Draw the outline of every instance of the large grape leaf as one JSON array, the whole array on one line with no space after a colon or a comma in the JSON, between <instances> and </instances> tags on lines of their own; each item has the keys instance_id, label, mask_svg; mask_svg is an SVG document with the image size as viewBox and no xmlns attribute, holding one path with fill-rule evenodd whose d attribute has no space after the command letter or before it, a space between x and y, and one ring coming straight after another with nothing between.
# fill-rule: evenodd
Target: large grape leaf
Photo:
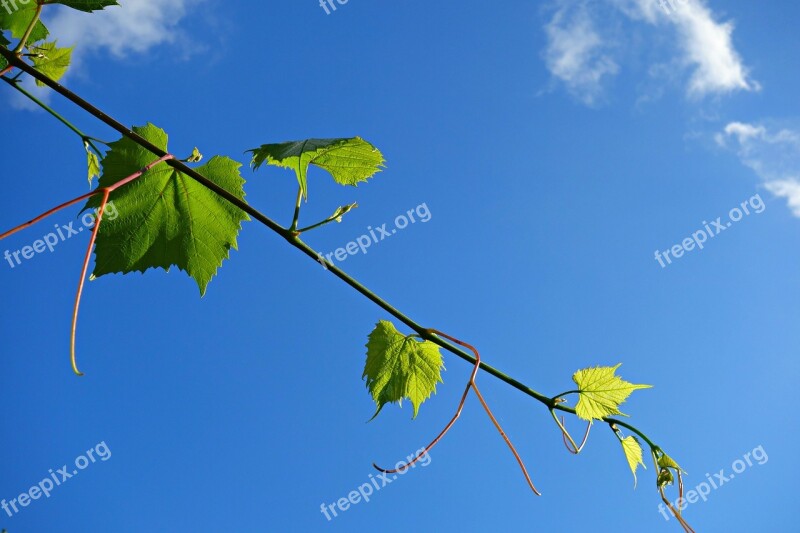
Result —
<instances>
[{"instance_id":1,"label":"large grape leaf","mask_svg":"<svg viewBox=\"0 0 800 533\"><path fill-rule=\"evenodd\" d=\"M138 179L114 191L110 197L118 214L113 220L106 216L99 231L95 253L94 277L112 273L144 272L150 268L161 268L168 271L173 265L187 272L196 282L202 295L224 260L229 257L229 248L237 248L237 237L242 221L250 219L243 211L183 174L161 163ZM153 162L158 158L125 137L111 144L102 162L103 172L99 182L100 187L110 186ZM243 179L239 173L240 163L225 157L214 157L196 171L239 198L244 200ZM168 138L165 132L151 124L133 130L166 152ZM87 204L86 208L99 206L100 199L96 195Z\"/></svg>"},{"instance_id":2,"label":"large grape leaf","mask_svg":"<svg viewBox=\"0 0 800 533\"><path fill-rule=\"evenodd\" d=\"M119 5L119 3L115 0L45 0L43 4L61 4L72 8L78 10L86 12L90 12L103 9L110 6Z\"/></svg>"},{"instance_id":3,"label":"large grape leaf","mask_svg":"<svg viewBox=\"0 0 800 533\"><path fill-rule=\"evenodd\" d=\"M413 407L413 418L417 416L420 405L434 393L438 382L442 382L441 371L444 367L441 353L437 345L428 341L419 341L412 337L401 334L390 321L380 321L369 336L367 345L367 358L363 376L377 406L373 419L379 414L385 404L395 402L401 403L404 398L410 399Z\"/></svg>"},{"instance_id":4,"label":"large grape leaf","mask_svg":"<svg viewBox=\"0 0 800 533\"><path fill-rule=\"evenodd\" d=\"M56 42L47 42L40 45L31 46L29 50L34 54L32 59L35 67L38 71L55 81L59 81L63 76L70 65L72 51L74 47L60 48L56 48ZM36 84L42 88L46 85L37 79Z\"/></svg>"},{"instance_id":5,"label":"large grape leaf","mask_svg":"<svg viewBox=\"0 0 800 533\"><path fill-rule=\"evenodd\" d=\"M579 400L576 406L577 415L584 420L601 419L608 416L619 415L626 416L617 409L630 395L634 390L650 388L652 385L639 385L626 382L614 374L621 364L611 367L597 367L580 370L573 375L573 379L579 388Z\"/></svg>"},{"instance_id":6,"label":"large grape leaf","mask_svg":"<svg viewBox=\"0 0 800 533\"><path fill-rule=\"evenodd\" d=\"M308 198L307 176L308 166L312 164L328 171L338 184L355 186L360 182L365 181L381 170L385 161L380 151L373 145L359 137L352 138L320 139L311 139L274 144L267 144L249 151L253 153L252 166L256 171L263 163L294 170L304 198Z\"/></svg>"}]
</instances>

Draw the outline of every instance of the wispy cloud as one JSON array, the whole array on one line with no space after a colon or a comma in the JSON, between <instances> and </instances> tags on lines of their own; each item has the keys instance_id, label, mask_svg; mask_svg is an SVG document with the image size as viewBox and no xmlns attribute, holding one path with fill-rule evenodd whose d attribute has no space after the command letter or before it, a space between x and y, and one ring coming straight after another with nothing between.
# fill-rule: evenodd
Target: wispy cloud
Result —
<instances>
[{"instance_id":1,"label":"wispy cloud","mask_svg":"<svg viewBox=\"0 0 800 533\"><path fill-rule=\"evenodd\" d=\"M568 91L587 104L594 104L603 94L603 81L619 73L621 52L615 57L611 47L611 40L625 41L625 32L617 32L612 36L602 36L597 30L596 16L616 17L631 25L646 25L651 36L659 35L663 32L675 41L675 46L661 50L667 64L674 65L686 72L686 92L688 97L697 99L712 95L721 95L739 91L754 91L760 89L760 85L752 79L733 43L734 24L730 21L720 22L703 0L602 0L592 3L592 10L588 10L586 0L556 0L557 12L545 26L547 45L545 53L547 67L555 79L564 83ZM663 42L659 41L652 45L663 47Z\"/></svg>"},{"instance_id":2,"label":"wispy cloud","mask_svg":"<svg viewBox=\"0 0 800 533\"><path fill-rule=\"evenodd\" d=\"M734 150L744 164L752 169L763 181L766 188L778 197L785 198L794 215L800 218L800 131L786 128L771 130L764 125L738 122L731 122L715 138L718 145Z\"/></svg>"},{"instance_id":3,"label":"wispy cloud","mask_svg":"<svg viewBox=\"0 0 800 533\"><path fill-rule=\"evenodd\" d=\"M750 80L747 70L733 44L732 37L734 26L732 22L719 23L715 21L713 14L700 0L692 0L687 4L679 5L677 9L669 15L665 13L663 17L673 18L681 37L685 62L695 68L688 85L689 95L700 97L710 94L722 94L740 90L752 91L759 89L759 83Z\"/></svg>"},{"instance_id":4,"label":"wispy cloud","mask_svg":"<svg viewBox=\"0 0 800 533\"><path fill-rule=\"evenodd\" d=\"M577 4L563 2L549 23L545 26L548 42L545 58L548 68L555 78L563 82L571 94L587 105L595 105L602 94L604 78L615 76L619 69L615 61L606 53L607 45L597 31L587 6L584 2Z\"/></svg>"}]
</instances>

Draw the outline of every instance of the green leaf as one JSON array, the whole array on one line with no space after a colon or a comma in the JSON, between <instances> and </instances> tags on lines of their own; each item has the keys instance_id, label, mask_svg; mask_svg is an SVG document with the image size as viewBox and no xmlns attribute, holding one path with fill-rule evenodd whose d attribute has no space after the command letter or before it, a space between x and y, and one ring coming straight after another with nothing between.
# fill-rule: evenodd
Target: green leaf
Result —
<instances>
[{"instance_id":1,"label":"green leaf","mask_svg":"<svg viewBox=\"0 0 800 533\"><path fill-rule=\"evenodd\" d=\"M580 393L576 410L579 417L586 420L601 419L608 416L617 415L626 416L617 409L627 399L634 390L650 388L650 385L638 385L627 382L614 374L621 364L612 367L597 367L580 370L573 375L574 382L578 385Z\"/></svg>"},{"instance_id":2,"label":"green leaf","mask_svg":"<svg viewBox=\"0 0 800 533\"><path fill-rule=\"evenodd\" d=\"M10 42L6 37L4 33L4 31L0 30L0 46L7 47L10 43ZM4 66L8 64L5 58L4 57L0 57L0 68L4 68Z\"/></svg>"},{"instance_id":3,"label":"green leaf","mask_svg":"<svg viewBox=\"0 0 800 533\"><path fill-rule=\"evenodd\" d=\"M31 47L31 51L35 54L32 58L34 67L43 74L55 81L59 81L70 65L72 51L74 47L60 48L56 48L56 42L48 42L37 46ZM45 84L36 79L36 84L42 88Z\"/></svg>"},{"instance_id":4,"label":"green leaf","mask_svg":"<svg viewBox=\"0 0 800 533\"><path fill-rule=\"evenodd\" d=\"M14 39L20 39L24 36L25 32L35 16L36 10L36 6L35 2L31 1L27 5L23 5L17 0L17 5L18 9L14 10L10 4L9 7L12 8L10 14L6 8L0 7L0 30L8 30ZM32 31L28 43L34 43L43 40L49 35L48 30L41 21L37 21Z\"/></svg>"},{"instance_id":5,"label":"green leaf","mask_svg":"<svg viewBox=\"0 0 800 533\"><path fill-rule=\"evenodd\" d=\"M662 468L671 468L683 472L682 468L670 457L666 454L662 454L658 460L658 466Z\"/></svg>"},{"instance_id":6,"label":"green leaf","mask_svg":"<svg viewBox=\"0 0 800 533\"><path fill-rule=\"evenodd\" d=\"M635 436L629 436L621 440L622 446L626 459L634 477L635 485L637 484L637 478L636 473L638 465L641 464L644 469L646 467L643 461L643 452L641 446Z\"/></svg>"},{"instance_id":7,"label":"green leaf","mask_svg":"<svg viewBox=\"0 0 800 533\"><path fill-rule=\"evenodd\" d=\"M406 398L411 401L413 408L413 417L416 418L420 405L434 393L438 382L442 382L441 371L444 367L441 353L437 344L427 341L419 341L412 337L402 335L390 321L380 321L369 336L367 345L367 358L363 376L377 406L373 419L379 414L385 404L395 402L402 405L402 400Z\"/></svg>"},{"instance_id":8,"label":"green leaf","mask_svg":"<svg viewBox=\"0 0 800 533\"><path fill-rule=\"evenodd\" d=\"M253 153L252 166L255 171L264 163L294 170L304 198L308 199L307 173L310 163L330 172L337 184L355 186L360 182L365 181L381 170L385 161L381 153L376 147L359 137L353 138L321 139L312 139L275 144L267 144L249 151Z\"/></svg>"},{"instance_id":9,"label":"green leaf","mask_svg":"<svg viewBox=\"0 0 800 533\"><path fill-rule=\"evenodd\" d=\"M94 278L112 273L144 272L150 268L161 268L168 271L173 265L187 272L196 282L202 295L224 260L228 258L230 248L237 248L237 236L241 228L241 222L250 219L245 213L189 177L161 163L138 179L116 190L110 197L118 214L114 219L105 217L99 232L95 252ZM156 160L155 156L132 141L124 138L113 143L102 161L103 173L98 186L107 188ZM216 156L195 170L240 199L244 199L243 180L239 171L241 164L229 158ZM168 137L163 130L149 124L132 130L166 152ZM96 195L87 204L87 208L99 206L100 199Z\"/></svg>"},{"instance_id":10,"label":"green leaf","mask_svg":"<svg viewBox=\"0 0 800 533\"><path fill-rule=\"evenodd\" d=\"M91 187L94 178L100 176L100 166L98 158L96 154L87 148L87 153L88 180Z\"/></svg>"},{"instance_id":11,"label":"green leaf","mask_svg":"<svg viewBox=\"0 0 800 533\"><path fill-rule=\"evenodd\" d=\"M669 456L661 451L661 456L658 458L657 463L660 469L657 479L657 486L660 487L673 484L674 482L674 476L671 470L675 470L678 474L686 472Z\"/></svg>"},{"instance_id":12,"label":"green leaf","mask_svg":"<svg viewBox=\"0 0 800 533\"><path fill-rule=\"evenodd\" d=\"M61 4L80 11L89 12L100 10L110 6L119 5L116 0L47 0L43 3L50 4Z\"/></svg>"},{"instance_id":13,"label":"green leaf","mask_svg":"<svg viewBox=\"0 0 800 533\"><path fill-rule=\"evenodd\" d=\"M668 485L672 485L674 482L674 476L670 470L665 468L661 468L659 473L657 477L657 487L663 487Z\"/></svg>"}]
</instances>

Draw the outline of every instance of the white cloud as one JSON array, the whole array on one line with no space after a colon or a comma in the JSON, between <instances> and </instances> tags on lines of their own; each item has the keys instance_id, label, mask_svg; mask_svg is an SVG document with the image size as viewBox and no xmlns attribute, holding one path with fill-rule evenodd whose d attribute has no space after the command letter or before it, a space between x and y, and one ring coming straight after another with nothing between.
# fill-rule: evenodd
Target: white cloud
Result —
<instances>
[{"instance_id":1,"label":"white cloud","mask_svg":"<svg viewBox=\"0 0 800 533\"><path fill-rule=\"evenodd\" d=\"M765 183L768 190L777 196L786 198L789 206L796 217L800 218L800 180L796 179L782 180Z\"/></svg>"},{"instance_id":2,"label":"white cloud","mask_svg":"<svg viewBox=\"0 0 800 533\"><path fill-rule=\"evenodd\" d=\"M689 82L688 91L690 95L700 97L710 94L718 94L741 90L751 91L760 89L758 83L749 80L747 71L733 45L732 38L734 26L731 22L719 23L715 21L712 12L699 0L690 0L687 5L677 5L677 10L669 14L663 14L668 18L673 17L682 39L682 44L685 61L694 67L694 71Z\"/></svg>"},{"instance_id":3,"label":"white cloud","mask_svg":"<svg viewBox=\"0 0 800 533\"><path fill-rule=\"evenodd\" d=\"M594 25L585 2L574 6L564 3L545 27L549 43L545 55L547 66L553 76L565 84L570 93L588 105L595 105L602 92L603 78L616 75L619 69L617 65L604 51L605 45Z\"/></svg>"},{"instance_id":4,"label":"white cloud","mask_svg":"<svg viewBox=\"0 0 800 533\"><path fill-rule=\"evenodd\" d=\"M86 54L106 52L119 60L134 54L143 54L158 46L168 45L174 48L176 56L185 57L190 43L189 37L177 27L185 17L189 9L204 0L120 0L120 6L114 6L89 14L60 6L53 6L45 13L44 20L53 39L57 39L59 46L75 46L70 69L64 79L82 70ZM14 108L32 110L40 108L19 93L13 93L9 102ZM36 87L27 77L23 83L24 87L45 102L49 101L51 91Z\"/></svg>"},{"instance_id":5,"label":"white cloud","mask_svg":"<svg viewBox=\"0 0 800 533\"><path fill-rule=\"evenodd\" d=\"M164 44L173 44L186 38L176 27L186 15L191 4L196 4L195 0L120 0L120 7L114 6L90 15L71 9L62 9L46 21L51 33L58 38L61 45L77 45L77 52L82 53L99 50L106 51L118 58L122 58L132 53L141 54L156 46Z\"/></svg>"},{"instance_id":6,"label":"white cloud","mask_svg":"<svg viewBox=\"0 0 800 533\"><path fill-rule=\"evenodd\" d=\"M726 94L736 91L753 91L761 89L758 82L753 81L734 46L732 37L734 26L732 22L719 22L703 0L603 0L593 3L593 11L589 11L584 0L556 0L558 8L556 15L545 27L548 42L545 54L547 66L554 78L563 82L571 93L576 94L586 103L594 103L602 94L602 83L604 77L612 77L619 72L618 60L610 52L610 37L603 38L595 29L598 25L592 17L605 8L602 15L621 15L631 24L647 25L647 33L654 38L668 32L670 37L677 40L674 47L664 49L664 41L654 42L650 51L659 46L667 64L677 64L680 69L689 72L686 89L687 95L692 98ZM625 39L624 35L618 31L613 39Z\"/></svg>"},{"instance_id":7,"label":"white cloud","mask_svg":"<svg viewBox=\"0 0 800 533\"><path fill-rule=\"evenodd\" d=\"M794 215L800 218L800 131L784 128L771 132L767 126L738 122L731 122L715 138L719 145L734 150L744 164L753 169L763 181L766 188L778 197L785 198Z\"/></svg>"}]
</instances>

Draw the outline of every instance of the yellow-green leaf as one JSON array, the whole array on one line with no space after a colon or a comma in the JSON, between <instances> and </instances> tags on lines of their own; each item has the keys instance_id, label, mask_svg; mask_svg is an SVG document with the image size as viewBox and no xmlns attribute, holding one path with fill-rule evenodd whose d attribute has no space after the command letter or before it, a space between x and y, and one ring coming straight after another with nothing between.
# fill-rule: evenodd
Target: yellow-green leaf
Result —
<instances>
[{"instance_id":1,"label":"yellow-green leaf","mask_svg":"<svg viewBox=\"0 0 800 533\"><path fill-rule=\"evenodd\" d=\"M658 458L658 463L659 467L664 468L671 468L683 472L682 468L669 456L667 454L663 454Z\"/></svg>"},{"instance_id":2,"label":"yellow-green leaf","mask_svg":"<svg viewBox=\"0 0 800 533\"><path fill-rule=\"evenodd\" d=\"M61 48L56 48L56 42L54 41L31 47L33 55L32 60L37 70L57 82L64 75L70 64L73 47ZM45 84L36 79L37 86L45 86Z\"/></svg>"},{"instance_id":3,"label":"yellow-green leaf","mask_svg":"<svg viewBox=\"0 0 800 533\"><path fill-rule=\"evenodd\" d=\"M101 170L99 160L96 154L87 148L87 159L88 175L88 179L90 186L91 186L95 177L99 178Z\"/></svg>"},{"instance_id":4,"label":"yellow-green leaf","mask_svg":"<svg viewBox=\"0 0 800 533\"><path fill-rule=\"evenodd\" d=\"M573 380L578 386L580 394L576 409L577 415L581 418L586 420L601 419L608 416L618 415L627 416L619 411L619 407L630 395L634 390L650 388L650 385L633 384L625 381L614 374L621 364L611 367L596 367L580 370L573 375Z\"/></svg>"},{"instance_id":5,"label":"yellow-green leaf","mask_svg":"<svg viewBox=\"0 0 800 533\"><path fill-rule=\"evenodd\" d=\"M634 488L637 483L637 478L636 473L638 465L641 464L643 468L646 468L643 459L643 451L636 437L632 436L629 436L621 440L621 442L626 459L633 474L635 483Z\"/></svg>"}]
</instances>

